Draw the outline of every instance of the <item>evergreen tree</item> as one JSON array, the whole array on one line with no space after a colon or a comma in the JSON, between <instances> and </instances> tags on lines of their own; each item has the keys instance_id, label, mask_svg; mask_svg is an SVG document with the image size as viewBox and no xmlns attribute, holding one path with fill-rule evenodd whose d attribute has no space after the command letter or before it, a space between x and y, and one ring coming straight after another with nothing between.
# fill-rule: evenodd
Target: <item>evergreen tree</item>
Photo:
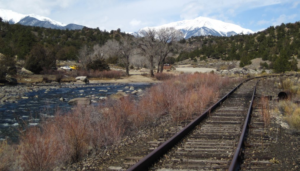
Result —
<instances>
[{"instance_id":1,"label":"evergreen tree","mask_svg":"<svg viewBox=\"0 0 300 171\"><path fill-rule=\"evenodd\" d=\"M56 65L56 61L54 57L55 56L55 52L52 50L46 50L42 45L36 44L32 49L29 54L26 58L25 64L25 68L37 74L44 70L48 70L55 66Z\"/></svg>"},{"instance_id":2,"label":"evergreen tree","mask_svg":"<svg viewBox=\"0 0 300 171\"><path fill-rule=\"evenodd\" d=\"M285 50L283 50L280 55L275 61L273 65L273 68L276 73L285 73L283 72L287 71L291 70L291 65L288 58L287 54Z\"/></svg>"}]
</instances>

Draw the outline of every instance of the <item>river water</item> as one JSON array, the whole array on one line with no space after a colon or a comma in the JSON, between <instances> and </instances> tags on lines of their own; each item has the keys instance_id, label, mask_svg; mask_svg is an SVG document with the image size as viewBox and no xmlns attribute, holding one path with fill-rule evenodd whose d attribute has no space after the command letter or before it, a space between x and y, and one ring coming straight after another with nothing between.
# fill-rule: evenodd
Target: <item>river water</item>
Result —
<instances>
[{"instance_id":1,"label":"river water","mask_svg":"<svg viewBox=\"0 0 300 171\"><path fill-rule=\"evenodd\" d=\"M90 105L97 105L101 101L110 95L116 93L120 91L130 94L134 91L139 91L140 92L145 89L150 87L153 84L136 83L134 84L95 84L71 86L67 87L59 88L49 87L48 89L44 89L36 91L29 92L24 95L21 100L19 100L15 103L7 103L0 105L0 140L6 138L4 137L9 137L13 140L18 138L17 130L21 128L23 129L25 128L21 127L25 122L27 126L34 126L39 124L41 116L46 117L53 117L55 111L60 110L67 111L71 109L73 106L68 104L68 101L74 98L83 97L89 97L93 103Z\"/></svg>"}]
</instances>

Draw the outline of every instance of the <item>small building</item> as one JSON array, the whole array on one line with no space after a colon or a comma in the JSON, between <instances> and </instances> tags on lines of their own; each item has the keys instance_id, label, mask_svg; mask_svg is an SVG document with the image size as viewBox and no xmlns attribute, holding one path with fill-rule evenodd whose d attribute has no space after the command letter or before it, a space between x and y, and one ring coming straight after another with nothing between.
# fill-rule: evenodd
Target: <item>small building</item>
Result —
<instances>
[{"instance_id":1,"label":"small building","mask_svg":"<svg viewBox=\"0 0 300 171\"><path fill-rule=\"evenodd\" d=\"M164 65L163 69L167 71L170 71L172 67L172 65L168 64L164 64Z\"/></svg>"}]
</instances>

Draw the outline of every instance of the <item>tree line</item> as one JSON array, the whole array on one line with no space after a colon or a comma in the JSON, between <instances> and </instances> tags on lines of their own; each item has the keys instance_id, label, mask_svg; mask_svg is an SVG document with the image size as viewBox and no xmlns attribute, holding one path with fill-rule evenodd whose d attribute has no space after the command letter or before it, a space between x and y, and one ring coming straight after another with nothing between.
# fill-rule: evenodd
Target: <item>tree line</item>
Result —
<instances>
[{"instance_id":1,"label":"tree line","mask_svg":"<svg viewBox=\"0 0 300 171\"><path fill-rule=\"evenodd\" d=\"M264 63L261 65L267 69L273 69L277 72L283 72L289 70L297 70L297 58L300 58L299 54L300 36L300 22L285 24L275 27L272 26L265 30L251 35L239 35L228 37L221 37L207 36L193 37L187 40L183 39L182 33L174 28L164 28L159 30L149 29L141 33L142 37L135 37L128 34L122 33L120 29L108 32L104 30L87 28L86 27L81 30L60 30L37 27L24 26L17 24L11 25L0 18L0 53L5 57L0 57L1 67L0 77L2 77L7 73L12 74L16 72L14 58L25 60L25 68L37 73L52 68L56 66L56 60L77 60L81 63L81 68L87 70L105 70L109 69L107 63L117 64L125 68L127 76L129 75L129 69L134 66L150 68L150 75L154 77L154 70L156 67L158 73L163 71L163 64L170 62L175 62L174 54L179 53L176 61L179 61L190 58L195 60L199 56L201 61L207 58L213 58L227 60L240 60L240 67L250 64L252 59L261 57L264 61L268 60L272 64ZM189 46L194 48L185 48Z\"/></svg>"},{"instance_id":2,"label":"tree line","mask_svg":"<svg viewBox=\"0 0 300 171\"><path fill-rule=\"evenodd\" d=\"M57 66L55 60L77 60L81 63L81 68L87 70L105 70L109 69L107 63L117 64L126 68L126 74L129 75L129 70L133 65L141 67L149 67L151 76L154 76L154 69L156 64L157 72L163 72L163 65L168 59L169 54L173 52L177 47L178 40L182 38L182 33L172 28L165 28L157 31L150 29L143 32L141 37L135 37L128 34L122 33L120 29L108 32L97 29L85 28L81 30L62 30L50 29L38 27L24 26L17 24L11 25L7 22L3 22L0 18L0 53L5 56L2 62L3 68L9 68L8 63L11 67L16 65L14 62L16 57L21 60L25 60L25 67L37 74L44 70L48 70ZM8 72L2 71L2 77Z\"/></svg>"},{"instance_id":3,"label":"tree line","mask_svg":"<svg viewBox=\"0 0 300 171\"><path fill-rule=\"evenodd\" d=\"M263 31L248 35L237 35L229 37L219 37L207 36L193 37L186 41L186 43L193 44L197 44L197 46L194 50L188 51L182 51L179 56L176 60L179 61L187 59L194 59L197 57L202 57L199 59L204 60L207 58L213 58L227 60L240 60L240 67L244 67L246 65L251 64L251 60L257 58L261 58L265 61L271 61L270 66L266 63L261 64L267 69L273 69L277 72L282 72L292 70L297 70L297 60L295 59L300 59L300 21L295 23L282 24L276 27L272 26Z\"/></svg>"},{"instance_id":4,"label":"tree line","mask_svg":"<svg viewBox=\"0 0 300 171\"><path fill-rule=\"evenodd\" d=\"M140 37L135 37L131 35L122 35L117 39L110 39L102 46L98 44L94 45L92 49L90 49L86 46L83 46L79 51L78 59L79 59L84 69L89 69L87 64L95 62L99 63L105 59L107 62L117 64L123 66L126 70L126 74L129 75L130 66L136 66L145 67L146 64L150 71L150 75L154 77L154 68L157 68L157 73L163 72L163 65L167 62L169 55L179 46L178 42L183 36L181 32L173 28L163 28L159 30L149 29L141 33L143 35ZM155 67L154 65L158 65Z\"/></svg>"},{"instance_id":5,"label":"tree line","mask_svg":"<svg viewBox=\"0 0 300 171\"><path fill-rule=\"evenodd\" d=\"M4 22L0 16L0 69L1 67L0 76L2 78L6 75L9 68L13 68L16 64L16 60L25 60L25 67L30 70L36 73L40 73L43 69L47 69L55 67L55 60L78 60L79 49L84 46L92 47L96 44L103 45L110 39L118 39L122 35L126 35L119 30L107 32L106 30L103 31L98 28L94 29L85 27L81 30L65 30L51 29L39 27L24 26L19 24L9 24L8 22ZM17 72L11 72L8 74L14 74Z\"/></svg>"}]
</instances>

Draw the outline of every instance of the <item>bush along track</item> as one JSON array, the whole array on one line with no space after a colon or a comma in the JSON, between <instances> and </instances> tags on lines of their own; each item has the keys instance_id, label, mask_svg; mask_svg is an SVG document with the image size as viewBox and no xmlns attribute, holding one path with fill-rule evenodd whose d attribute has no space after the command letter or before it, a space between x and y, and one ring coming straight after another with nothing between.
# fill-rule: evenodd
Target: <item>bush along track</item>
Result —
<instances>
[{"instance_id":1,"label":"bush along track","mask_svg":"<svg viewBox=\"0 0 300 171\"><path fill-rule=\"evenodd\" d=\"M173 123L178 124L184 121L187 123L193 118L193 114L201 112L209 104L217 100L219 89L229 84L230 79L211 74L194 74L192 75L183 75L170 79L147 90L146 95L142 96L138 101L131 97L125 97L119 100L109 100L97 106L77 106L69 113L62 113L58 112L54 118L45 120L39 127L34 127L23 132L20 143L0 152L0 156L2 160L10 161L2 169L12 168L15 167L14 171L20 168L24 170L50 170L64 165L68 163L75 163L92 154L103 154L107 155L109 150L114 149L118 146L123 145L125 140L126 144L131 142L126 140L135 135L141 135L145 137L141 132L148 128L157 126L164 119ZM11 160L16 157L19 160ZM8 153L12 155L5 155Z\"/></svg>"}]
</instances>

